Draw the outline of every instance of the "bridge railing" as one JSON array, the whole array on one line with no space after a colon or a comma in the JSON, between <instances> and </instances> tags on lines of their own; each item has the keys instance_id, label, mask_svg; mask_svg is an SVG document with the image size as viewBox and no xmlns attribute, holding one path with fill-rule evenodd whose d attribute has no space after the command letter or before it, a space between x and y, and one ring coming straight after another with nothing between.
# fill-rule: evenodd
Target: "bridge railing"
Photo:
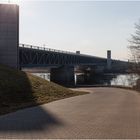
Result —
<instances>
[{"instance_id":1,"label":"bridge railing","mask_svg":"<svg viewBox=\"0 0 140 140\"><path fill-rule=\"evenodd\" d=\"M19 44L19 47L26 48L34 49L47 51L52 52L54 52L66 54L76 55L86 57L95 58L93 59L97 58L95 59L101 59L106 60L106 58L105 58L94 56L89 55L85 54L78 54L74 52L66 51L59 50L50 48L36 46L32 45L24 44ZM112 60L113 60L113 59L112 58Z\"/></svg>"},{"instance_id":2,"label":"bridge railing","mask_svg":"<svg viewBox=\"0 0 140 140\"><path fill-rule=\"evenodd\" d=\"M26 48L34 49L47 51L56 52L70 54L76 54L76 53L68 51L64 51L50 48L42 47L32 45L24 44L19 44L19 47Z\"/></svg>"}]
</instances>

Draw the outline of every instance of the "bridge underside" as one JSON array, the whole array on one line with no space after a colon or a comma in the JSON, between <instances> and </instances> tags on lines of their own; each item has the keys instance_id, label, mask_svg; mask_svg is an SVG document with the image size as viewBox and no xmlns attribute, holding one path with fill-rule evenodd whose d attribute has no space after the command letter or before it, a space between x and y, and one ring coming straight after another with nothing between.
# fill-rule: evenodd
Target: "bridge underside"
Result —
<instances>
[{"instance_id":1,"label":"bridge underside","mask_svg":"<svg viewBox=\"0 0 140 140\"><path fill-rule=\"evenodd\" d=\"M64 67L56 68L52 68L51 71L50 80L56 83L67 86L74 86L75 84L75 78L74 80L75 76L74 71L74 67L70 66L72 67L62 66Z\"/></svg>"}]
</instances>

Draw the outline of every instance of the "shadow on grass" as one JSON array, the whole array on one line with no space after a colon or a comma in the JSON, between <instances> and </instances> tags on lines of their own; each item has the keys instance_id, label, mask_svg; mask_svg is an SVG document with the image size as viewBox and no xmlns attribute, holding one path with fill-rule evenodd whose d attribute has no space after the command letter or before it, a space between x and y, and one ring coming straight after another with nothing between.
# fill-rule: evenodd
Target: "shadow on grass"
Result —
<instances>
[{"instance_id":1,"label":"shadow on grass","mask_svg":"<svg viewBox=\"0 0 140 140\"><path fill-rule=\"evenodd\" d=\"M0 66L0 114L4 114L15 111L19 109L31 106L34 106L38 104L37 99L35 92L35 87L36 89L39 85L40 87L39 82L33 79L31 80L27 74L23 72L15 70L2 66ZM29 131L27 132L33 131L37 131L50 128L52 126L58 125L62 125L62 123L58 118L57 120L57 116L52 115L50 112L40 106L35 107L26 109L13 113L1 116L0 119L0 132L7 132L5 133L12 131L20 131L24 132Z\"/></svg>"}]
</instances>

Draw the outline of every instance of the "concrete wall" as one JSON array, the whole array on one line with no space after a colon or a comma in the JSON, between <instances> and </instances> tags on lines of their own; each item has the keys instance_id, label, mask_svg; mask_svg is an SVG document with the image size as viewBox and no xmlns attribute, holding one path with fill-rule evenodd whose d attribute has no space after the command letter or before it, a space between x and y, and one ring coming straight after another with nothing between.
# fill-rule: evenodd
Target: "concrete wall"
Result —
<instances>
[{"instance_id":1,"label":"concrete wall","mask_svg":"<svg viewBox=\"0 0 140 140\"><path fill-rule=\"evenodd\" d=\"M18 68L18 53L19 35L19 7L17 5L9 4L0 4L0 63L16 68Z\"/></svg>"}]
</instances>

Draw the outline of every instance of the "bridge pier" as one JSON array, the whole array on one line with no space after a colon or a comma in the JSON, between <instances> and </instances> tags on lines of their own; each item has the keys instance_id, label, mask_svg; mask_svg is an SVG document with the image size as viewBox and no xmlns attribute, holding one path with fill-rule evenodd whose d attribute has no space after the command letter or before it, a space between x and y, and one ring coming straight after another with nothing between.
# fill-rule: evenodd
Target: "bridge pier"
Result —
<instances>
[{"instance_id":1,"label":"bridge pier","mask_svg":"<svg viewBox=\"0 0 140 140\"><path fill-rule=\"evenodd\" d=\"M19 45L18 47L19 43L19 6L18 6L14 4L0 4L0 64L2 64L7 65L16 68L20 67L19 66L19 49L18 51Z\"/></svg>"},{"instance_id":2,"label":"bridge pier","mask_svg":"<svg viewBox=\"0 0 140 140\"><path fill-rule=\"evenodd\" d=\"M111 70L111 66L112 68L111 63L112 63L111 60L112 62L111 57L111 50L108 50L107 53L107 70Z\"/></svg>"},{"instance_id":3,"label":"bridge pier","mask_svg":"<svg viewBox=\"0 0 140 140\"><path fill-rule=\"evenodd\" d=\"M74 66L65 66L57 68L52 68L50 72L51 73L50 76L50 81L55 82L55 83L69 87L74 86L75 85L74 70Z\"/></svg>"}]
</instances>

